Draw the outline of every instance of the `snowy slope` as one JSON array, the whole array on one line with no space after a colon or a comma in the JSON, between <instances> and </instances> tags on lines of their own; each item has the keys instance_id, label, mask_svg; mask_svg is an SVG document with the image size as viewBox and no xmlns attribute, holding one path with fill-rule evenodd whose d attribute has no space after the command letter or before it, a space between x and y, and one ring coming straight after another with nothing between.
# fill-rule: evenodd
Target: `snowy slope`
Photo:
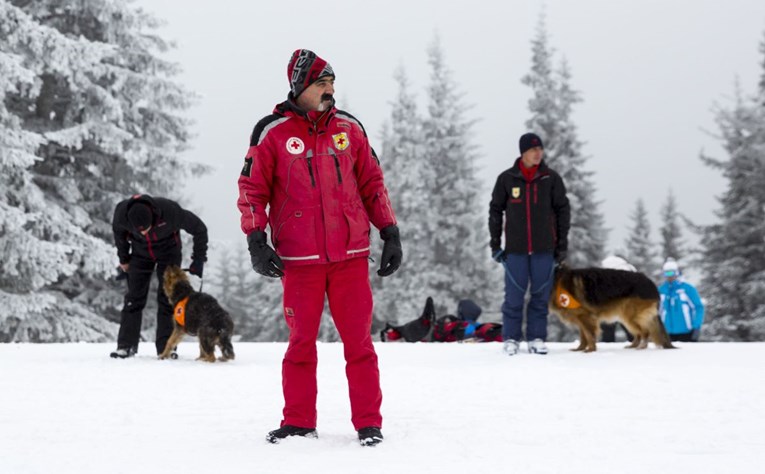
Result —
<instances>
[{"instance_id":1,"label":"snowy slope","mask_svg":"<svg viewBox=\"0 0 765 474\"><path fill-rule=\"evenodd\" d=\"M620 344L601 344L593 355L569 352L573 344L553 344L547 357L522 353L512 359L502 355L499 344L377 344L382 374L385 443L376 448L360 448L351 426L341 344L319 344L319 440L289 440L279 445L265 444L264 433L278 426L282 404L280 372L284 343L236 344L237 360L228 364L195 362L196 344L181 344L179 361L159 361L152 357L153 344L144 344L138 357L124 361L107 358L113 344L0 344L0 472L7 474L38 473L179 473L466 473L470 472L535 473L759 473L765 464L765 377L762 367L765 343L685 344L678 350L623 350Z\"/></svg>"}]
</instances>

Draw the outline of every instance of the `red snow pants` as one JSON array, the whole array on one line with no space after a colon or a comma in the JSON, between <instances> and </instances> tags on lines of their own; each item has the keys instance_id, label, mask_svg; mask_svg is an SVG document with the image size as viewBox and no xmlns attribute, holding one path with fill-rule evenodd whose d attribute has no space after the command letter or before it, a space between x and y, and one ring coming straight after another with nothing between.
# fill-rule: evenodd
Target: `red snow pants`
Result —
<instances>
[{"instance_id":1,"label":"red snow pants","mask_svg":"<svg viewBox=\"0 0 765 474\"><path fill-rule=\"evenodd\" d=\"M316 343L326 294L333 320L343 344L352 416L351 421L356 430L369 426L382 427L380 409L382 398L379 377L378 361L371 338L371 327L373 302L366 258L354 258L343 262L287 267L282 281L284 290L283 304L285 320L290 330L289 345L283 360L282 373L283 391L285 403L281 425L291 425L307 428L315 428L317 421L316 403L317 395L317 352Z\"/></svg>"}]
</instances>

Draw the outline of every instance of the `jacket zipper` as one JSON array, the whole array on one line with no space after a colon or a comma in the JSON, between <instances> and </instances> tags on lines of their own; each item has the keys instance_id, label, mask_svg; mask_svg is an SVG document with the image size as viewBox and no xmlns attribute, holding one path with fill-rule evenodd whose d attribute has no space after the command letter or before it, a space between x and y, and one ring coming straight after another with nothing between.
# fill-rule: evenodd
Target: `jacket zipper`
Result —
<instances>
[{"instance_id":1,"label":"jacket zipper","mask_svg":"<svg viewBox=\"0 0 765 474\"><path fill-rule=\"evenodd\" d=\"M328 147L328 151L332 156L334 160L335 165L339 184L342 184L342 178L340 166L339 161L336 154L331 147Z\"/></svg>"},{"instance_id":2,"label":"jacket zipper","mask_svg":"<svg viewBox=\"0 0 765 474\"><path fill-rule=\"evenodd\" d=\"M312 187L316 188L316 185L312 167L312 160L313 154L312 150L308 150L307 154L306 155L306 159Z\"/></svg>"},{"instance_id":3,"label":"jacket zipper","mask_svg":"<svg viewBox=\"0 0 765 474\"><path fill-rule=\"evenodd\" d=\"M156 259L153 252L151 244L151 237L150 233L147 232L146 238L147 244L147 248L151 258L153 259L151 260L156 260Z\"/></svg>"},{"instance_id":4,"label":"jacket zipper","mask_svg":"<svg viewBox=\"0 0 765 474\"><path fill-rule=\"evenodd\" d=\"M527 182L526 185L526 200L527 228L528 250L529 255L533 253L532 239L531 230L531 219L530 200L529 195L531 183Z\"/></svg>"}]
</instances>

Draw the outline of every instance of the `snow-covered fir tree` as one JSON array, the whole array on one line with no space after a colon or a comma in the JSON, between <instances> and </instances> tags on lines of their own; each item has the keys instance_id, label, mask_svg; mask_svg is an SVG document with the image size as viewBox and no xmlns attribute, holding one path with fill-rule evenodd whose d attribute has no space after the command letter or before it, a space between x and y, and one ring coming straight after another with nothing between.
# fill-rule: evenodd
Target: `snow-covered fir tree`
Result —
<instances>
[{"instance_id":1,"label":"snow-covered fir tree","mask_svg":"<svg viewBox=\"0 0 765 474\"><path fill-rule=\"evenodd\" d=\"M211 269L205 281L210 283L208 291L216 297L221 305L231 315L235 325L234 334L242 341L254 341L267 342L287 341L289 332L283 317L282 304L282 286L279 280L264 277L255 273L251 267L247 249L243 239L240 243L214 243L210 250Z\"/></svg>"},{"instance_id":2,"label":"snow-covered fir tree","mask_svg":"<svg viewBox=\"0 0 765 474\"><path fill-rule=\"evenodd\" d=\"M671 189L668 193L667 198L661 209L661 226L660 230L661 238L661 252L660 259L663 261L670 257L676 260L682 260L685 255L681 225L681 216L677 208L677 201L675 196Z\"/></svg>"},{"instance_id":3,"label":"snow-covered fir tree","mask_svg":"<svg viewBox=\"0 0 765 474\"><path fill-rule=\"evenodd\" d=\"M391 113L383 132L381 162L385 175L385 180L396 214L405 258L401 267L392 277L382 278L376 275L378 265L371 265L371 278L375 292L375 320L402 323L413 319L418 315L426 297L423 291L427 271L423 272L432 261L431 243L427 231L429 227L423 220L424 214L429 211L431 186L436 177L426 175L433 168L425 166L422 121L417 111L416 96L411 92L408 78L403 66L398 68L394 75L399 91L391 107ZM374 255L379 255L382 247L381 242L376 242L377 250ZM374 235L373 240L380 241Z\"/></svg>"},{"instance_id":4,"label":"snow-covered fir tree","mask_svg":"<svg viewBox=\"0 0 765 474\"><path fill-rule=\"evenodd\" d=\"M574 106L582 101L580 94L571 87L571 75L569 67L564 59L557 70L553 69L554 50L550 47L544 14L540 14L536 35L532 41L532 68L521 81L532 89L532 96L528 103L531 115L526 122L527 131L537 133L543 139L545 151L544 160L554 170L560 174L566 187L571 206L571 226L568 238L569 242L567 261L573 267L598 265L604 256L607 231L604 226L604 219L595 196L594 173L586 169L588 158L582 151L583 144L578 137L577 128L571 116Z\"/></svg>"},{"instance_id":5,"label":"snow-covered fir tree","mask_svg":"<svg viewBox=\"0 0 765 474\"><path fill-rule=\"evenodd\" d=\"M630 215L631 225L625 244L627 253L626 258L637 270L644 273L650 278L654 280L658 280L659 265L657 261L655 245L651 238L651 227L643 199L637 199L634 210Z\"/></svg>"},{"instance_id":6,"label":"snow-covered fir tree","mask_svg":"<svg viewBox=\"0 0 765 474\"><path fill-rule=\"evenodd\" d=\"M116 326L107 319L117 320L122 290L108 280L117 262L110 228L114 204L134 192L169 194L193 168L177 158L189 139L188 121L180 115L193 96L172 80L178 67L158 57L169 45L153 32L159 23L139 9L115 0L4 0L0 2L0 218L0 245L3 257L0 268L0 340L54 341L115 339Z\"/></svg>"},{"instance_id":7,"label":"snow-covered fir tree","mask_svg":"<svg viewBox=\"0 0 765 474\"><path fill-rule=\"evenodd\" d=\"M428 255L418 256L413 271L418 273L419 287L423 290L421 305L427 296L433 296L439 315L448 312L454 314L459 299L470 298L482 306L495 302L501 278L493 270L488 244L489 236L486 221L488 194L483 188L477 176L476 161L478 152L471 133L474 122L467 115L468 109L447 65L439 40L437 36L427 51L430 70L430 83L427 89L427 114L423 120L424 146L421 162L423 169L420 175L428 187L428 201L426 207L419 210L420 233L430 241L423 249Z\"/></svg>"},{"instance_id":8,"label":"snow-covered fir tree","mask_svg":"<svg viewBox=\"0 0 765 474\"><path fill-rule=\"evenodd\" d=\"M707 302L707 323L704 330L713 340L765 341L765 219L765 82L764 78L757 94L748 99L737 89L733 107L719 109L716 118L727 159L723 160L702 156L703 161L719 171L727 181L727 188L719 198L720 208L715 212L719 222L704 228L702 235L703 257L700 262L704 273L700 292ZM760 49L765 56L765 40ZM763 62L763 77L765 78L765 62Z\"/></svg>"}]
</instances>

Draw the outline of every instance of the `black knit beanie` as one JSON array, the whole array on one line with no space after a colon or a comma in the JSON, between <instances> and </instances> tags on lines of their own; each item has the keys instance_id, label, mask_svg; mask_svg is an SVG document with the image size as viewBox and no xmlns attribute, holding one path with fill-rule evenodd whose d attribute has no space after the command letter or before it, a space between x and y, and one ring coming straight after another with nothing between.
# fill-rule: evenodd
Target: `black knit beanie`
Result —
<instances>
[{"instance_id":1,"label":"black knit beanie","mask_svg":"<svg viewBox=\"0 0 765 474\"><path fill-rule=\"evenodd\" d=\"M139 231L143 231L149 228L153 222L153 214L150 206L142 203L134 203L129 209L127 215L128 220L133 227Z\"/></svg>"},{"instance_id":2,"label":"black knit beanie","mask_svg":"<svg viewBox=\"0 0 765 474\"><path fill-rule=\"evenodd\" d=\"M535 147L540 147L544 148L541 138L537 135L533 133L526 133L520 137L519 144L520 153L521 155L528 150Z\"/></svg>"}]
</instances>

